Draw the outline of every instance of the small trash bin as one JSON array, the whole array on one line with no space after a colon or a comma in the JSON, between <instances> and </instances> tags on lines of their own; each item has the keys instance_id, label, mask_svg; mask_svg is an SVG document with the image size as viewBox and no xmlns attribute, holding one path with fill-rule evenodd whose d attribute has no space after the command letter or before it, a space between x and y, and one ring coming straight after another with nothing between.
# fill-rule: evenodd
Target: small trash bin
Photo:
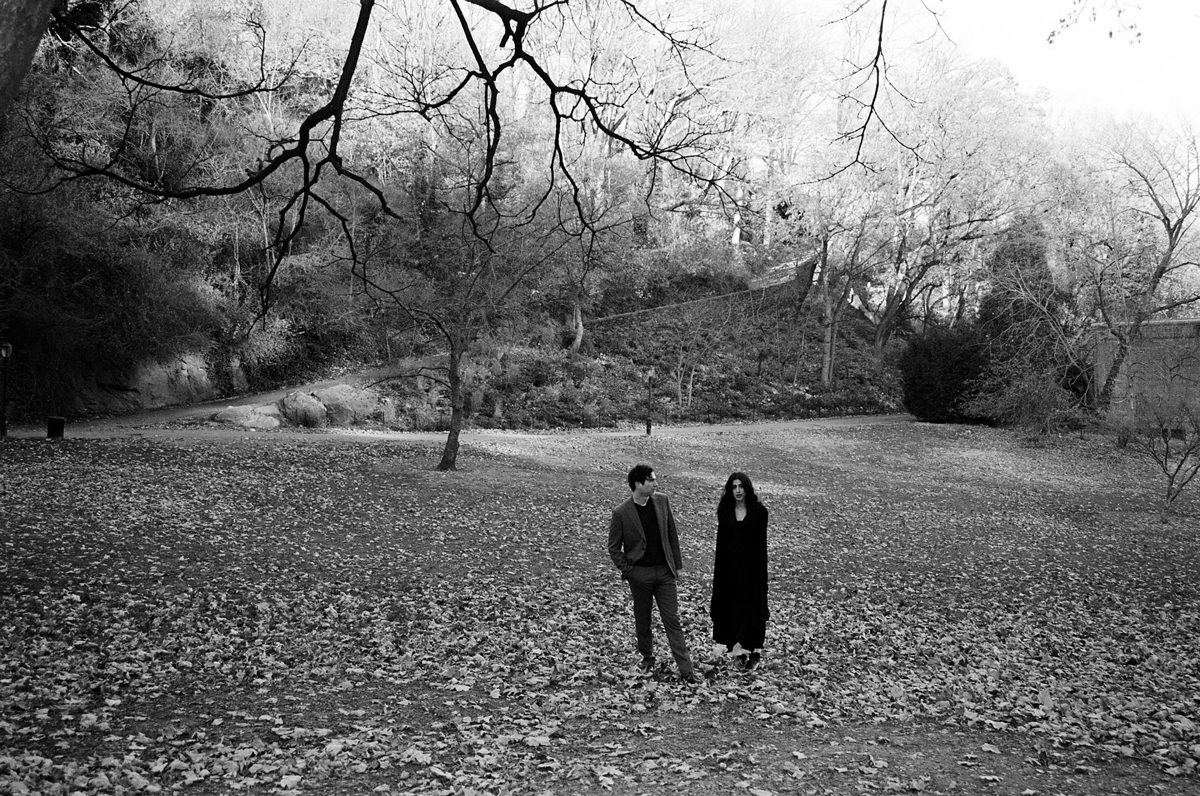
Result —
<instances>
[{"instance_id":1,"label":"small trash bin","mask_svg":"<svg viewBox=\"0 0 1200 796\"><path fill-rule=\"evenodd\" d=\"M66 419L60 416L50 416L47 421L47 439L54 439L63 438Z\"/></svg>"}]
</instances>

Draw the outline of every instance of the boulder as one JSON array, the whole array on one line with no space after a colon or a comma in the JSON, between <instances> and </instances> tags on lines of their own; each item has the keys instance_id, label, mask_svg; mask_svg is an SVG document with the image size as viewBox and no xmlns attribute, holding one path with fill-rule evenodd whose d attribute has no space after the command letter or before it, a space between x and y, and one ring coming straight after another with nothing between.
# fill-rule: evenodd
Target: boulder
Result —
<instances>
[{"instance_id":1,"label":"boulder","mask_svg":"<svg viewBox=\"0 0 1200 796\"><path fill-rule=\"evenodd\" d=\"M338 403L326 404L327 418L329 425L337 427L347 427L354 423L355 417L353 411L344 404Z\"/></svg>"},{"instance_id":2,"label":"boulder","mask_svg":"<svg viewBox=\"0 0 1200 796\"><path fill-rule=\"evenodd\" d=\"M378 417L380 413L380 399L374 392L348 385L336 385L315 391L312 395L325 406L329 424L336 426L347 426L360 422L364 422Z\"/></svg>"},{"instance_id":3,"label":"boulder","mask_svg":"<svg viewBox=\"0 0 1200 796\"><path fill-rule=\"evenodd\" d=\"M259 430L274 430L280 428L281 422L278 408L273 403L264 406L248 405L231 406L214 414L209 418L213 422L244 428Z\"/></svg>"},{"instance_id":4,"label":"boulder","mask_svg":"<svg viewBox=\"0 0 1200 796\"><path fill-rule=\"evenodd\" d=\"M237 406L230 406L213 414L208 418L212 422L233 425L239 425L246 420L256 407L252 405L241 405Z\"/></svg>"},{"instance_id":5,"label":"boulder","mask_svg":"<svg viewBox=\"0 0 1200 796\"><path fill-rule=\"evenodd\" d=\"M327 421L327 412L325 404L312 394L300 392L293 392L286 395L279 404L279 408L284 417L294 424L310 428L316 428L324 426Z\"/></svg>"},{"instance_id":6,"label":"boulder","mask_svg":"<svg viewBox=\"0 0 1200 796\"><path fill-rule=\"evenodd\" d=\"M242 425L246 428L258 430L275 430L281 427L281 421L279 417L263 413L255 412L250 415Z\"/></svg>"}]
</instances>

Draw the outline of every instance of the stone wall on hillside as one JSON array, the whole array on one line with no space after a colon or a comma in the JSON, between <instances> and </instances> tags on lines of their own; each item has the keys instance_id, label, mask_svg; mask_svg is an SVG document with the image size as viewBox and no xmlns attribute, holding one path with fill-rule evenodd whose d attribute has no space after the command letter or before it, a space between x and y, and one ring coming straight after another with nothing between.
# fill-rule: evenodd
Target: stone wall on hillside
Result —
<instances>
[{"instance_id":1,"label":"stone wall on hillside","mask_svg":"<svg viewBox=\"0 0 1200 796\"><path fill-rule=\"evenodd\" d=\"M1111 411L1136 414L1150 403L1183 399L1200 400L1200 319L1151 321L1142 327L1140 339L1133 343L1114 388ZM1095 376L1097 385L1104 384L1116 345L1116 340L1102 324L1092 327L1097 335Z\"/></svg>"}]
</instances>

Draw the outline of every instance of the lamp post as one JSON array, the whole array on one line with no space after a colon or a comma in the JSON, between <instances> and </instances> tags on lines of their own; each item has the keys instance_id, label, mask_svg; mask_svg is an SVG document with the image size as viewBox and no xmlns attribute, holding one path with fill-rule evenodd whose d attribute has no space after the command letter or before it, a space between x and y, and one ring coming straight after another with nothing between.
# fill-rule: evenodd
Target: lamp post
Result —
<instances>
[{"instance_id":1,"label":"lamp post","mask_svg":"<svg viewBox=\"0 0 1200 796\"><path fill-rule=\"evenodd\" d=\"M7 439L7 414L8 408L7 391L8 361L12 353L12 344L7 341L0 341L0 439Z\"/></svg>"},{"instance_id":2,"label":"lamp post","mask_svg":"<svg viewBox=\"0 0 1200 796\"><path fill-rule=\"evenodd\" d=\"M647 393L646 435L650 437L652 430L653 392L653 381L656 369L652 366L648 368L646 375Z\"/></svg>"}]
</instances>

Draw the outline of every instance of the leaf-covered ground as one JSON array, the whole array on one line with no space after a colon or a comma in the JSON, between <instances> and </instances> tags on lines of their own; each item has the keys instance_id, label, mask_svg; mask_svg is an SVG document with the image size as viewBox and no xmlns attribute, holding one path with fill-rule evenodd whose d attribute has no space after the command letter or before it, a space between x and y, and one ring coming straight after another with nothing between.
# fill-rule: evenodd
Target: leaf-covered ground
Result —
<instances>
[{"instance_id":1,"label":"leaf-covered ground","mask_svg":"<svg viewBox=\"0 0 1200 796\"><path fill-rule=\"evenodd\" d=\"M1142 462L1103 439L1061 439L1040 447L1000 431L901 423L889 425L776 425L639 436L614 434L482 435L464 448L459 473L436 473L437 443L331 439L315 434L7 441L0 449L0 793L731 793L1195 793L1200 762L1200 501L1185 495L1180 519L1156 522L1157 481ZM684 625L707 680L698 688L676 683L670 671L637 676L629 599L604 550L608 512L628 494L623 473L642 459L653 464L677 511L688 572L681 584ZM771 509L771 621L763 667L747 675L714 656L706 635L716 497L730 470L746 469Z\"/></svg>"}]
</instances>

